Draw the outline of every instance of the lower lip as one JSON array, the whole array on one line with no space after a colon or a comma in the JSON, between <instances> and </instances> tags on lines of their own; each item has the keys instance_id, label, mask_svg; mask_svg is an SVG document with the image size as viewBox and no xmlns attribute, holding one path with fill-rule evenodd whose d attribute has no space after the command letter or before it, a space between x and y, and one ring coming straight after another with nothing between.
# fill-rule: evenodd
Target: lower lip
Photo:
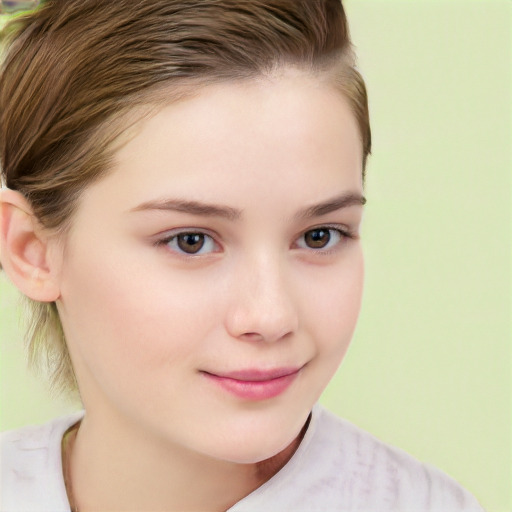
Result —
<instances>
[{"instance_id":1,"label":"lower lip","mask_svg":"<svg viewBox=\"0 0 512 512\"><path fill-rule=\"evenodd\" d=\"M283 393L293 382L298 375L298 371L291 374L272 379L260 381L246 381L223 377L207 373L203 373L208 379L230 393L244 400L257 401L270 399L278 396Z\"/></svg>"}]
</instances>

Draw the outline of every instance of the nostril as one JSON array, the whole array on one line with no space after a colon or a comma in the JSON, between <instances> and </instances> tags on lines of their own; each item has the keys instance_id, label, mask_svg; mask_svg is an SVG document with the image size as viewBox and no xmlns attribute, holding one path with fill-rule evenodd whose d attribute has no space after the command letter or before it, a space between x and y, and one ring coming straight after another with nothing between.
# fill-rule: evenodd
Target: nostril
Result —
<instances>
[{"instance_id":1,"label":"nostril","mask_svg":"<svg viewBox=\"0 0 512 512\"><path fill-rule=\"evenodd\" d=\"M262 334L264 333L252 332L244 333L238 336L238 338L245 341L254 342L272 342L284 339L285 338L292 334L291 330L281 334L273 333L269 333L268 335Z\"/></svg>"},{"instance_id":2,"label":"nostril","mask_svg":"<svg viewBox=\"0 0 512 512\"><path fill-rule=\"evenodd\" d=\"M254 332L251 332L247 333L243 333L241 337L246 340L249 341L262 341L264 340L264 336L258 333Z\"/></svg>"}]
</instances>

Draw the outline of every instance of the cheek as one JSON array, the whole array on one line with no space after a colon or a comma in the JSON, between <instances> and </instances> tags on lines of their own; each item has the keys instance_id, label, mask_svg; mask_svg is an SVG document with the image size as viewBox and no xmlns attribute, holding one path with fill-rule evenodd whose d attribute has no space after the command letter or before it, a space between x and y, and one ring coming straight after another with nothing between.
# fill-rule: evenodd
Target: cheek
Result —
<instances>
[{"instance_id":1,"label":"cheek","mask_svg":"<svg viewBox=\"0 0 512 512\"><path fill-rule=\"evenodd\" d=\"M187 363L211 327L213 312L211 297L205 292L200 279L195 280L170 272L157 271L150 261L133 261L119 253L100 251L101 258L89 253L88 257L81 258L71 257L63 275L61 305L63 322L74 363L79 374L81 367L104 385L110 380L123 382L123 386L130 386L130 382L146 382L150 385L154 377L163 371L171 370L179 362Z\"/></svg>"},{"instance_id":2,"label":"cheek","mask_svg":"<svg viewBox=\"0 0 512 512\"><path fill-rule=\"evenodd\" d=\"M362 252L358 246L350 256L349 260L341 262L338 267L328 269L322 274L316 276L316 285L303 290L304 295L308 297L308 313L304 315L307 328L311 337L316 340L318 350L324 355L338 359L344 355L350 343L357 321L361 306L364 276L364 266Z\"/></svg>"}]
</instances>

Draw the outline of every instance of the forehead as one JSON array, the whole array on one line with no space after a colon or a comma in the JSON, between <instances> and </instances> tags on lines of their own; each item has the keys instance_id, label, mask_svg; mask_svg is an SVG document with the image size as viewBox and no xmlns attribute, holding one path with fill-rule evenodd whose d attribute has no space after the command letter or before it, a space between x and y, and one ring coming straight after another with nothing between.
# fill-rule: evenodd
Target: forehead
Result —
<instances>
[{"instance_id":1,"label":"forehead","mask_svg":"<svg viewBox=\"0 0 512 512\"><path fill-rule=\"evenodd\" d=\"M307 202L309 194L314 202L319 192L333 188L357 190L362 189L362 149L356 121L343 95L324 81L301 72L288 71L265 78L216 84L200 88L196 94L161 107L154 115L140 123L136 132L124 146L116 152L112 172L91 187L93 194L98 186L110 197L110 202L124 199L124 209L142 199L154 199L158 194L189 198L213 202L225 201L235 207L245 194L271 197L274 190L286 190Z\"/></svg>"}]
</instances>

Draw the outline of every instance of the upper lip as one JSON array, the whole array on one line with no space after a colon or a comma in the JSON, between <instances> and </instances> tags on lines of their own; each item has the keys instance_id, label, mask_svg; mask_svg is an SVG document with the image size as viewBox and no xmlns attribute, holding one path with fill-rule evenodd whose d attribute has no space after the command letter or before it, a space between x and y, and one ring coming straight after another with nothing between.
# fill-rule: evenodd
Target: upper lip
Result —
<instances>
[{"instance_id":1,"label":"upper lip","mask_svg":"<svg viewBox=\"0 0 512 512\"><path fill-rule=\"evenodd\" d=\"M203 373L206 373L217 377L249 382L260 382L267 381L294 374L301 370L302 366L296 366L292 367L282 367L270 369L264 369L252 368L223 372L211 372L207 371Z\"/></svg>"}]
</instances>

